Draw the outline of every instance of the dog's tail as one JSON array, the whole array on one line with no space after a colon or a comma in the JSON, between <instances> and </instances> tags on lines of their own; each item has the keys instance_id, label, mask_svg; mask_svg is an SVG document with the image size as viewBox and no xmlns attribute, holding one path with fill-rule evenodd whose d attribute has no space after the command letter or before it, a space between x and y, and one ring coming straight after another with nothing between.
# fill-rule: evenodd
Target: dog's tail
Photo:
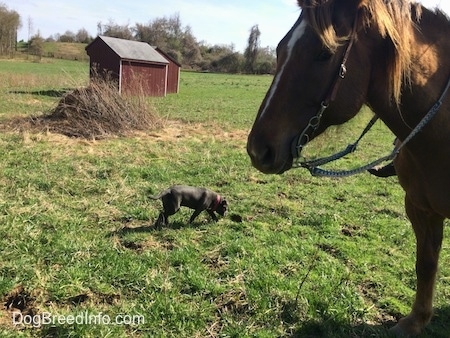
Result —
<instances>
[{"instance_id":1,"label":"dog's tail","mask_svg":"<svg viewBox=\"0 0 450 338\"><path fill-rule=\"evenodd\" d=\"M159 199L164 196L168 193L168 190L165 190L160 193L161 194L155 195L154 196L152 195L147 196L151 199L155 200Z\"/></svg>"}]
</instances>

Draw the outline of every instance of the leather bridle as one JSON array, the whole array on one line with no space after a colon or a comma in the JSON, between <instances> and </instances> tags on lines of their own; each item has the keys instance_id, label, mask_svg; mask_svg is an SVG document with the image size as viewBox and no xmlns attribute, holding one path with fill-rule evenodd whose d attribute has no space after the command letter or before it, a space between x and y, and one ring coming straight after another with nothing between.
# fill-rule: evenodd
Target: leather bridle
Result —
<instances>
[{"instance_id":1,"label":"leather bridle","mask_svg":"<svg viewBox=\"0 0 450 338\"><path fill-rule=\"evenodd\" d=\"M309 120L308 124L294 141L292 144L292 153L294 160L293 167L301 167L301 153L304 147L309 141L311 137L318 128L323 114L326 110L330 103L334 101L341 83L344 80L347 73L347 67L346 65L352 48L356 39L357 34L358 12L357 12L348 44L347 44L338 73L325 99L321 102L320 107L316 115Z\"/></svg>"}]
</instances>

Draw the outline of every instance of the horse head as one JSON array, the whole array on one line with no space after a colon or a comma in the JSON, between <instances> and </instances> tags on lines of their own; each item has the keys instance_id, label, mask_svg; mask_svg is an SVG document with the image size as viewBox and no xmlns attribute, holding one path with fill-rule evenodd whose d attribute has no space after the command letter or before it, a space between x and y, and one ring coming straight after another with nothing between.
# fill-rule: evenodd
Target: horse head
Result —
<instances>
[{"instance_id":1,"label":"horse head","mask_svg":"<svg viewBox=\"0 0 450 338\"><path fill-rule=\"evenodd\" d=\"M370 52L365 43L357 43L358 33L363 27L363 18L357 14L365 0L298 0L302 10L298 20L291 29L280 42L277 48L277 69L272 83L260 107L248 139L247 150L253 165L262 172L280 174L291 168L294 158L298 156L302 146L317 136L330 126L344 123L356 115L365 101L369 84L371 71Z\"/></svg>"}]
</instances>

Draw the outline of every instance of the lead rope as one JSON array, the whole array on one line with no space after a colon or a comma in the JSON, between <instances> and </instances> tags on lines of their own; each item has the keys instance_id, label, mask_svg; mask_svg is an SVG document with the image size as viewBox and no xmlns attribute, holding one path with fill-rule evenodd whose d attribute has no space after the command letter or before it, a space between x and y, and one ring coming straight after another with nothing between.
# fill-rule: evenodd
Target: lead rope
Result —
<instances>
[{"instance_id":1,"label":"lead rope","mask_svg":"<svg viewBox=\"0 0 450 338\"><path fill-rule=\"evenodd\" d=\"M439 110L446 95L450 87L450 77L446 86L446 87L438 100L401 144L395 146L393 150L390 154L365 165L351 170L327 170L317 167L341 158L346 155L356 150L356 146L362 138L370 129L376 121L377 117L372 118L372 119L366 127L361 135L355 143L348 145L346 149L334 155L316 160L301 162L299 165L309 170L312 176L323 177L348 177L368 170L384 162L393 160L398 154L401 149L417 134L423 129L436 114Z\"/></svg>"},{"instance_id":2,"label":"lead rope","mask_svg":"<svg viewBox=\"0 0 450 338\"><path fill-rule=\"evenodd\" d=\"M321 158L300 163L300 166L307 168L320 166L334 161L339 159L349 154L354 152L357 148L357 146L361 140L365 135L372 127L379 118L375 115L370 121L363 131L359 137L355 142L350 144L343 150L333 155L326 157Z\"/></svg>"}]
</instances>

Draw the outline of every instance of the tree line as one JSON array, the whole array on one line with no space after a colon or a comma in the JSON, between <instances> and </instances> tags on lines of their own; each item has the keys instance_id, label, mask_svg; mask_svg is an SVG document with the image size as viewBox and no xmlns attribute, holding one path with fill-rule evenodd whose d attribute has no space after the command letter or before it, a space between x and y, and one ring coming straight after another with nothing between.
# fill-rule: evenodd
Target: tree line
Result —
<instances>
[{"instance_id":1,"label":"tree line","mask_svg":"<svg viewBox=\"0 0 450 338\"><path fill-rule=\"evenodd\" d=\"M259 43L261 33L257 25L250 28L247 49L242 53L235 50L235 45L210 45L203 41L198 41L194 35L190 26L183 26L179 13L171 16L153 19L146 24L137 23L133 26L118 24L111 20L107 23L98 22L96 34L125 39L146 42L153 46L157 46L181 64L183 68L201 71L262 74L274 73L276 65L274 49L269 47L261 48ZM0 55L11 55L17 47L17 31L21 26L21 19L18 13L10 10L0 3ZM30 53L38 55L42 52L44 42L48 41L82 43L90 43L94 38L83 28L76 32L68 31L45 38L38 33L30 37L26 43Z\"/></svg>"},{"instance_id":2,"label":"tree line","mask_svg":"<svg viewBox=\"0 0 450 338\"><path fill-rule=\"evenodd\" d=\"M263 74L274 73L276 65L275 52L271 47L261 48L259 43L261 34L257 25L251 27L247 47L244 53L235 50L235 45L211 45L196 39L190 26L183 26L179 13L168 17L157 18L146 24L137 23L132 27L128 25L120 25L112 21L105 24L97 23L98 34L113 37L146 42L153 46L157 46L181 64L185 68L204 71L235 73L244 73Z\"/></svg>"},{"instance_id":3,"label":"tree line","mask_svg":"<svg viewBox=\"0 0 450 338\"><path fill-rule=\"evenodd\" d=\"M17 32L21 25L20 15L15 11L10 11L4 4L0 3L0 55L11 55L14 53L16 46Z\"/></svg>"}]
</instances>

